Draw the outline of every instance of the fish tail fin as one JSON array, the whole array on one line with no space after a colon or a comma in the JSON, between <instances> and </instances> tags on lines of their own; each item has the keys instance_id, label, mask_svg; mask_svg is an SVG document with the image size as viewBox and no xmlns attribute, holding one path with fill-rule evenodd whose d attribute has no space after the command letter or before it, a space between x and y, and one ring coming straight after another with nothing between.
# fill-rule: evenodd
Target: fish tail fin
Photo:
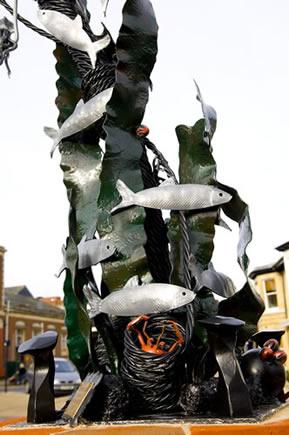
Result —
<instances>
[{"instance_id":1,"label":"fish tail fin","mask_svg":"<svg viewBox=\"0 0 289 435\"><path fill-rule=\"evenodd\" d=\"M91 319L97 316L101 311L101 303L102 301L100 297L93 291L91 289L88 285L84 285L83 290L83 292L85 296L90 307L88 311L89 316Z\"/></svg>"},{"instance_id":2,"label":"fish tail fin","mask_svg":"<svg viewBox=\"0 0 289 435\"><path fill-rule=\"evenodd\" d=\"M95 68L95 64L97 59L97 53L106 47L110 44L111 40L110 36L108 34L106 35L100 39L92 43L88 51L88 54L90 58L92 65L93 68Z\"/></svg>"},{"instance_id":3,"label":"fish tail fin","mask_svg":"<svg viewBox=\"0 0 289 435\"><path fill-rule=\"evenodd\" d=\"M53 157L53 154L56 148L60 141L58 136L58 132L56 129L48 127L44 127L44 131L46 135L52 139L53 139L54 143L50 153L51 157Z\"/></svg>"},{"instance_id":4,"label":"fish tail fin","mask_svg":"<svg viewBox=\"0 0 289 435\"><path fill-rule=\"evenodd\" d=\"M135 193L130 190L123 181L119 180L118 180L116 184L117 189L119 193L122 198L122 201L115 207L111 210L111 214L118 210L120 209L129 207L134 205Z\"/></svg>"}]
</instances>

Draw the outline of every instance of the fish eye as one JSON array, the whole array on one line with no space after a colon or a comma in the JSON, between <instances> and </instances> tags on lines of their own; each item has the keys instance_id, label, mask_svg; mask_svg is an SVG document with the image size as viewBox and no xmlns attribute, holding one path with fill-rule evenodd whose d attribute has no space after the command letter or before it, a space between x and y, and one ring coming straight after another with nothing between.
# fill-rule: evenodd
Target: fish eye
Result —
<instances>
[{"instance_id":1,"label":"fish eye","mask_svg":"<svg viewBox=\"0 0 289 435\"><path fill-rule=\"evenodd\" d=\"M186 296L186 292L182 292L182 295L185 296Z\"/></svg>"},{"instance_id":2,"label":"fish eye","mask_svg":"<svg viewBox=\"0 0 289 435\"><path fill-rule=\"evenodd\" d=\"M110 249L110 246L108 245L105 247L108 249Z\"/></svg>"},{"instance_id":3,"label":"fish eye","mask_svg":"<svg viewBox=\"0 0 289 435\"><path fill-rule=\"evenodd\" d=\"M222 192L218 194L220 195L218 196L223 197L223 193Z\"/></svg>"},{"instance_id":4,"label":"fish eye","mask_svg":"<svg viewBox=\"0 0 289 435\"><path fill-rule=\"evenodd\" d=\"M42 12L42 15L45 15L45 12Z\"/></svg>"}]
</instances>

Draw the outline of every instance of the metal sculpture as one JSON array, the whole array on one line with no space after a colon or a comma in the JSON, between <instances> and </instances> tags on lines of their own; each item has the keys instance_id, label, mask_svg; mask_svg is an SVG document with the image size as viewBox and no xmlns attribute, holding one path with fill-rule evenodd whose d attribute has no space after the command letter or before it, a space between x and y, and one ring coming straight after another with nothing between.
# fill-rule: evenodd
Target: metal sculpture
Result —
<instances>
[{"instance_id":1,"label":"metal sculpture","mask_svg":"<svg viewBox=\"0 0 289 435\"><path fill-rule=\"evenodd\" d=\"M235 353L235 349L237 341L237 333L239 328L244 325L244 322L234 318L219 316L215 316L204 320L199 321L208 330L208 337L211 349L214 353L218 365L219 373L219 379L217 393L218 409L221 415L226 415L230 417L240 417L252 415L253 411L248 389L244 379Z\"/></svg>"},{"instance_id":2,"label":"metal sculpture","mask_svg":"<svg viewBox=\"0 0 289 435\"><path fill-rule=\"evenodd\" d=\"M32 423L46 423L55 420L56 416L55 410L54 389L54 380L55 368L54 363L53 350L56 345L58 337L57 333L53 331L48 331L33 338L21 344L18 349L18 353L22 355L27 354L31 355L33 357L34 369L33 381L28 404L27 417L27 422Z\"/></svg>"},{"instance_id":3,"label":"metal sculpture","mask_svg":"<svg viewBox=\"0 0 289 435\"><path fill-rule=\"evenodd\" d=\"M277 330L265 330L254 334L250 339L250 343L254 342L258 344L258 348L253 348L242 354L240 362L242 371L250 390L251 395L256 404L267 403L278 398L280 402L285 402L289 395L284 393L286 378L284 365L287 359L286 353L280 349L280 340L285 331Z\"/></svg>"},{"instance_id":4,"label":"metal sculpture","mask_svg":"<svg viewBox=\"0 0 289 435\"><path fill-rule=\"evenodd\" d=\"M4 18L0 20L0 66L4 62L6 66L8 74L10 77L11 71L9 67L8 60L10 52L16 49L18 45L18 35L15 39L15 29L13 23L9 21L5 16Z\"/></svg>"},{"instance_id":5,"label":"metal sculpture","mask_svg":"<svg viewBox=\"0 0 289 435\"><path fill-rule=\"evenodd\" d=\"M283 402L287 397L283 390L285 353L279 349L280 336L256 335L257 323L264 310L264 305L249 279L239 292L229 277L215 270L212 263L216 224L230 229L220 216L221 211L239 225L238 261L246 277L249 261L246 250L252 236L248 205L240 198L236 190L218 182L212 144L217 124L217 114L214 108L206 104L196 82L197 96L204 116L192 126L179 125L176 129L180 160L178 176L174 173L165 157L149 139L149 128L142 123L152 83L150 78L157 56L158 25L150 0L126 0L123 10L123 20L117 41L113 41L105 25L102 35L94 35L89 24L90 16L86 0L38 0L40 20L50 33L38 28L14 12L14 16L39 34L56 42L56 60L59 119L59 131L46 127L45 132L54 140L51 155L58 146L70 205L69 218L69 235L63 249L63 263L59 275L65 270L66 276L64 286L69 351L84 380L82 388L66 413L71 422L83 415L89 421L135 417L150 414L204 414L207 410L231 417L247 416L253 413L251 402L256 403L256 382L261 382L263 396L271 395ZM37 413L30 403L29 421L53 418L54 410L50 394L47 415ZM52 357L50 351L45 370L48 374L43 385L51 389ZM100 263L102 268L101 285L97 287L91 267ZM243 353L247 341L259 344L260 348ZM42 405L42 397L38 389L34 394L38 410ZM170 218L164 222L161 209L171 210ZM105 16L109 0L101 0L100 5ZM0 4L13 13L6 0L0 0ZM221 302L214 300L214 292L225 299ZM99 145L100 139L105 139L105 152ZM254 375L256 360L261 371ZM241 354L242 373L237 359ZM6 23L2 39L8 35Z\"/></svg>"}]
</instances>

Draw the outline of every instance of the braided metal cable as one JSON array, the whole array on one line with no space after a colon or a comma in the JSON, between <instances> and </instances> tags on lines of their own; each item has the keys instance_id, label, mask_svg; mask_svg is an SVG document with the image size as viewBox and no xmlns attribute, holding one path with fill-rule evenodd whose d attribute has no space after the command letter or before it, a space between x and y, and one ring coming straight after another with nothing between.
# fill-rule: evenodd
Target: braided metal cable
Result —
<instances>
[{"instance_id":1,"label":"braided metal cable","mask_svg":"<svg viewBox=\"0 0 289 435\"><path fill-rule=\"evenodd\" d=\"M169 256L168 245L167 231L165 223L164 223L161 211L156 209L145 208L146 217L144 224L147 240L145 247L144 245L150 271L154 281L162 283L169 283L171 268ZM146 189L158 186L154 179L150 163L149 163L146 152L145 146L140 161L140 167L145 190Z\"/></svg>"},{"instance_id":2,"label":"braided metal cable","mask_svg":"<svg viewBox=\"0 0 289 435\"><path fill-rule=\"evenodd\" d=\"M189 289L191 289L191 276L189 267L190 261L190 249L189 236L187 224L185 214L182 210L179 213L179 218L182 237L183 247L183 262L184 286ZM161 168L165 171L167 175L173 179L176 184L178 183L177 177L174 172L170 167L168 162L163 155L157 148L153 143L146 138L143 139L143 144L154 153L159 162Z\"/></svg>"},{"instance_id":3,"label":"braided metal cable","mask_svg":"<svg viewBox=\"0 0 289 435\"><path fill-rule=\"evenodd\" d=\"M183 274L184 286L189 289L193 288L192 287L192 283L190 269L189 267L190 263L190 245L188 228L184 211L179 211L179 219L182 238L183 253ZM162 170L164 170L167 175L173 179L176 184L178 183L177 177L174 172L170 167L168 162L163 155L157 148L153 143L146 138L143 138L142 142L144 146L151 150L155 155ZM185 345L187 349L193 334L194 319L193 312L193 308L192 304L188 304L186 307L187 320L186 324Z\"/></svg>"},{"instance_id":4,"label":"braided metal cable","mask_svg":"<svg viewBox=\"0 0 289 435\"><path fill-rule=\"evenodd\" d=\"M95 70L88 70L85 74L82 81L83 85L82 85L84 93L83 95L85 101L89 100L94 96L108 88L114 86L115 80L115 64L109 63L103 63L97 62Z\"/></svg>"},{"instance_id":5,"label":"braided metal cable","mask_svg":"<svg viewBox=\"0 0 289 435\"><path fill-rule=\"evenodd\" d=\"M39 28L33 24L28 20L23 17L19 14L17 14L17 19L21 22L27 27L36 32L40 35L49 39L55 42L59 42L58 41L55 37L43 30ZM0 0L0 5L1 5L12 14L13 14L13 8L4 0Z\"/></svg>"}]
</instances>

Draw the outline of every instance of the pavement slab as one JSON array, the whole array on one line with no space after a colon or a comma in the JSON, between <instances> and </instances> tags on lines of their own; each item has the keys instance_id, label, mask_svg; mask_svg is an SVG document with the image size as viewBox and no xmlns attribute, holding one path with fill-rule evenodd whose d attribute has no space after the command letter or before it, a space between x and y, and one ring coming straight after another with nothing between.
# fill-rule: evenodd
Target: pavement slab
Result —
<instances>
[{"instance_id":1,"label":"pavement slab","mask_svg":"<svg viewBox=\"0 0 289 435\"><path fill-rule=\"evenodd\" d=\"M0 421L22 417L26 417L29 395L22 392L17 392L11 391L13 392L6 392L0 393ZM61 409L67 401L68 396L62 396L64 397L59 397L55 399L56 405L56 409Z\"/></svg>"}]
</instances>

